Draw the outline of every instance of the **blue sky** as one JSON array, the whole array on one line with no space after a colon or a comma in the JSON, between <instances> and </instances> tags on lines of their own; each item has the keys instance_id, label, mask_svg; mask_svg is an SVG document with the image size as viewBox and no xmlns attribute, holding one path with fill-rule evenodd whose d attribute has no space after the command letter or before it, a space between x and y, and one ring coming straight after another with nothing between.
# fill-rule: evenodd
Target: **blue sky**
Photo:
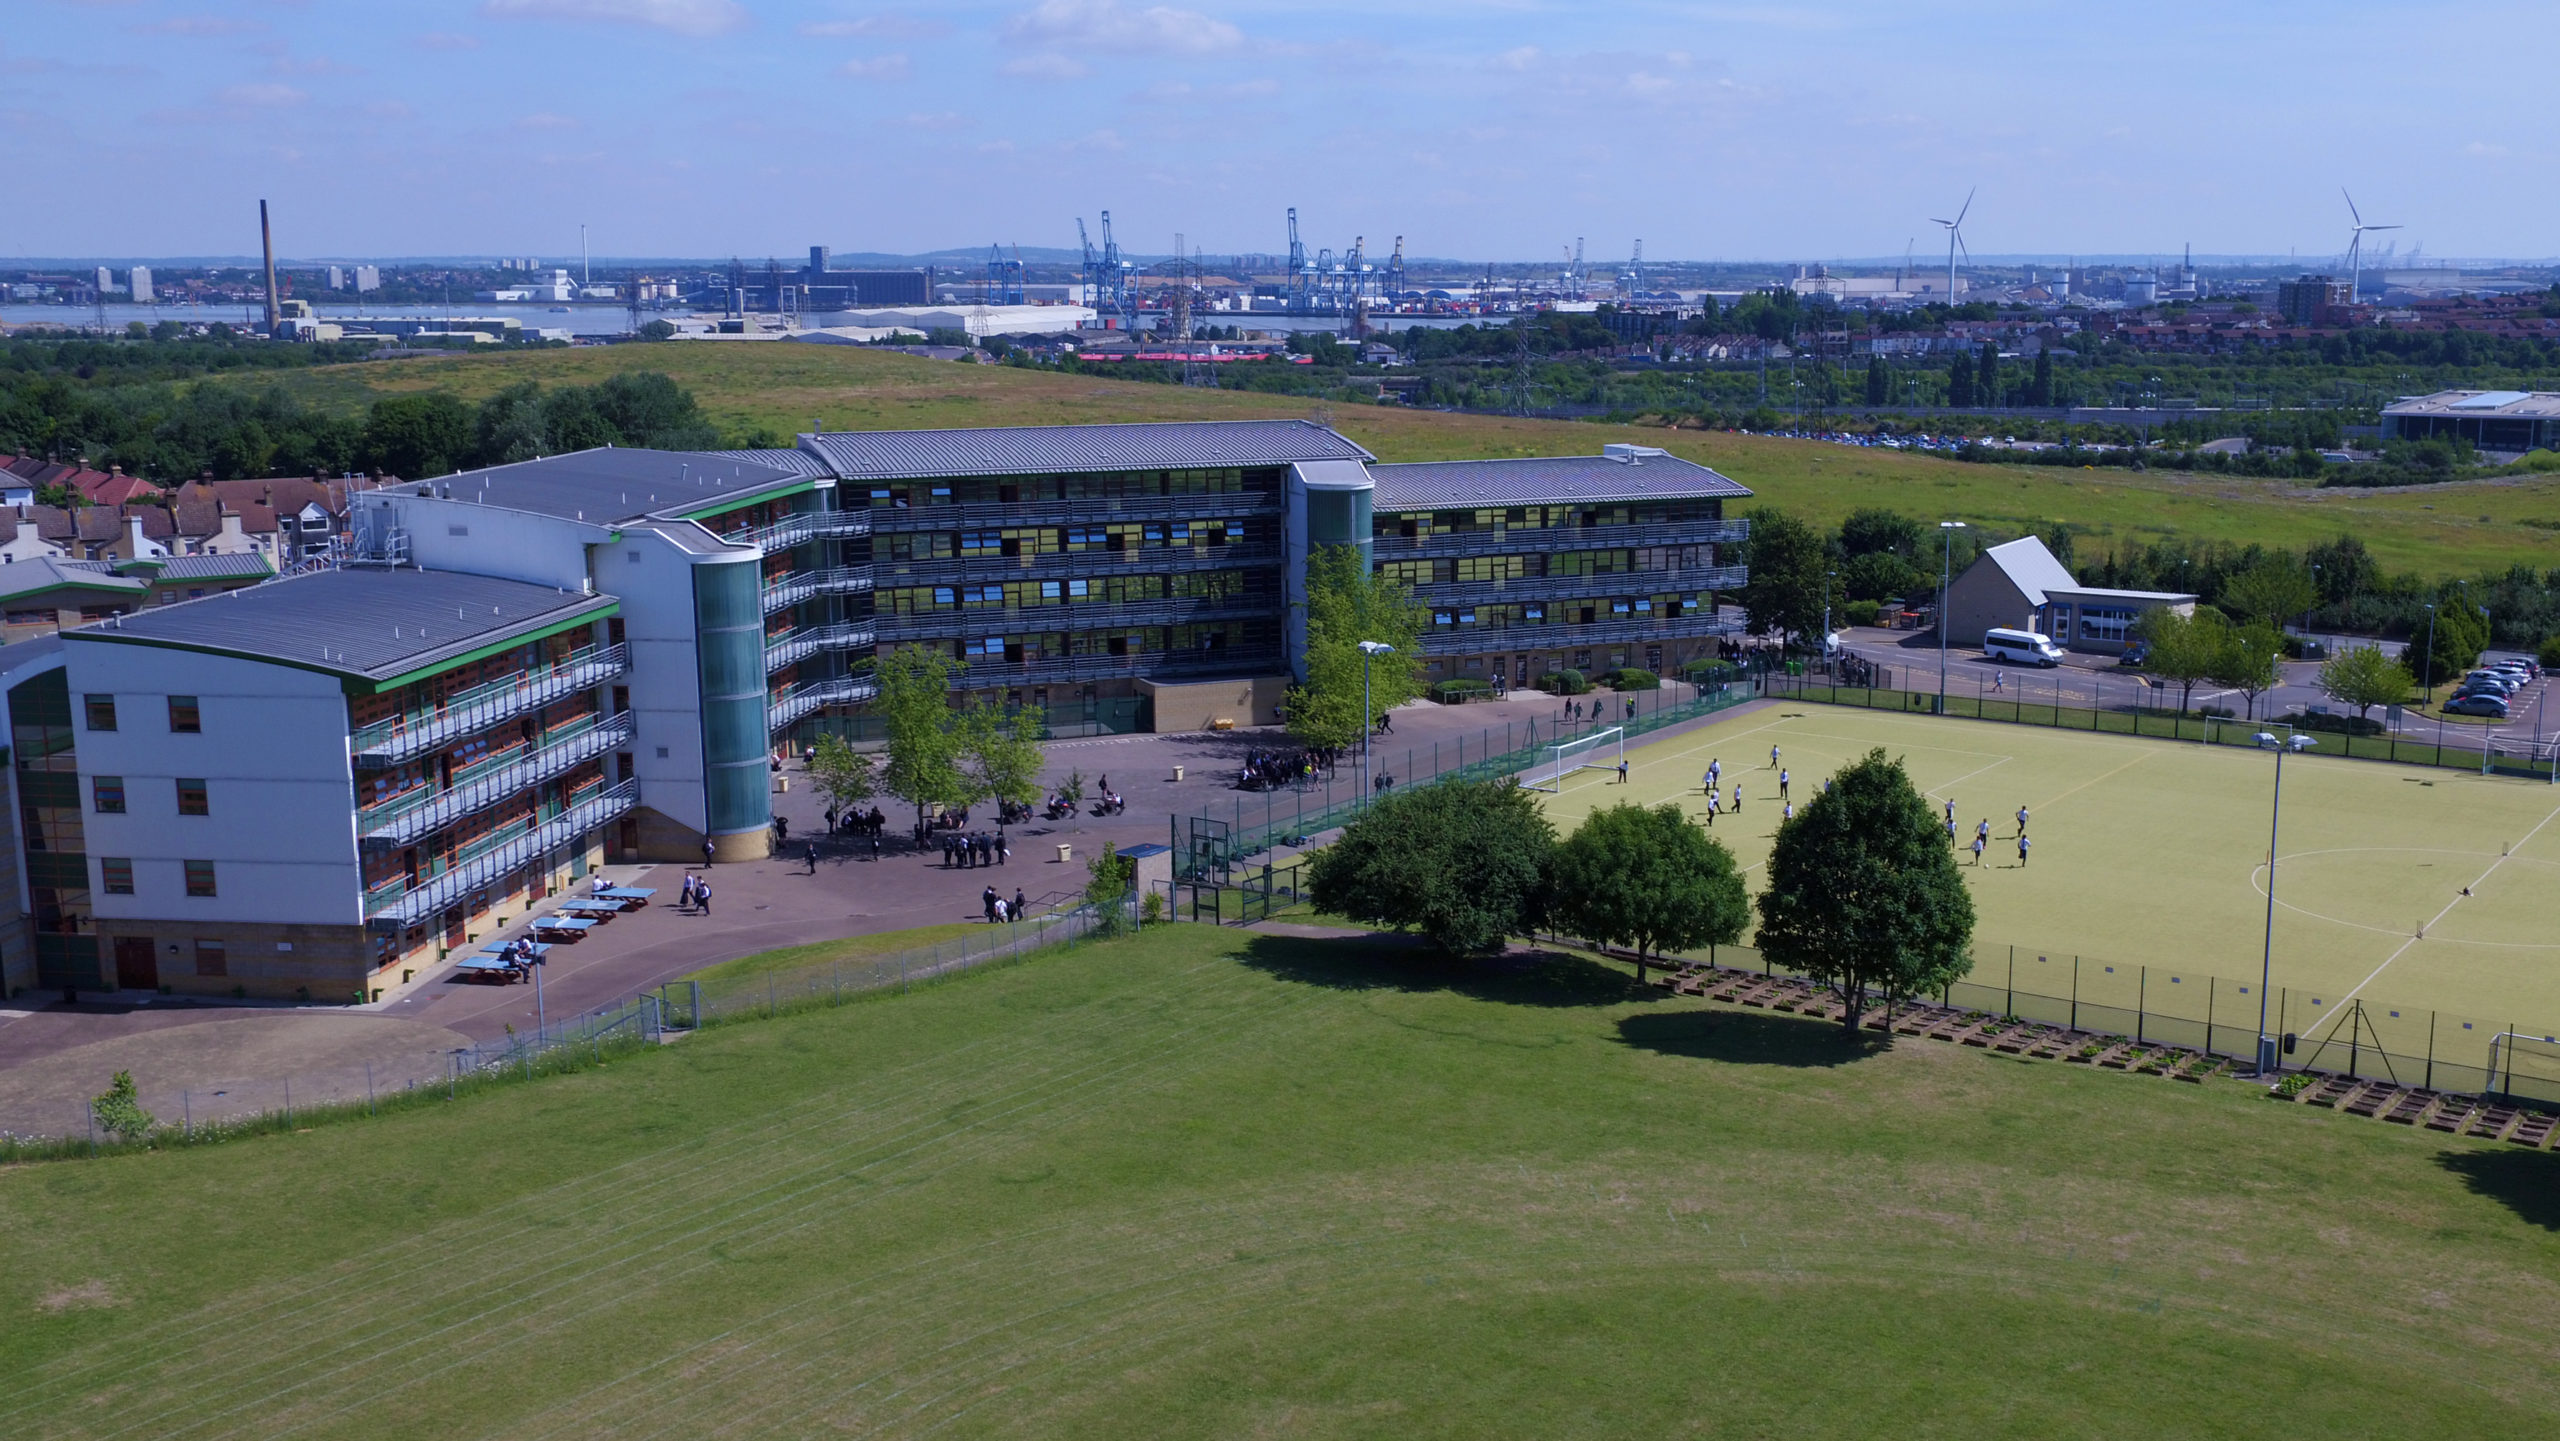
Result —
<instances>
[{"instance_id":1,"label":"blue sky","mask_svg":"<svg viewBox=\"0 0 2560 1441\"><path fill-rule=\"evenodd\" d=\"M1129 249L1280 250L1285 207L1297 205L1310 247L1405 241L1412 254L1542 261L1584 235L1594 259L1616 259L1640 236L1650 257L1802 259L1944 252L1938 217L1980 187L1965 234L1974 253L2334 253L2346 239L2341 188L2432 256L2560 254L2554 90L2514 56L2548 56L2560 40L2560 6L2289 1L2142 3L1543 3L1521 0L1149 4L1144 0L956 0L899 6L842 0L8 0L0 37L0 141L9 157L0 257L248 253L258 196L277 205L280 252L292 255L574 254L582 220L599 255L793 256L811 243L895 253L999 241L1065 247L1107 207Z\"/></svg>"}]
</instances>

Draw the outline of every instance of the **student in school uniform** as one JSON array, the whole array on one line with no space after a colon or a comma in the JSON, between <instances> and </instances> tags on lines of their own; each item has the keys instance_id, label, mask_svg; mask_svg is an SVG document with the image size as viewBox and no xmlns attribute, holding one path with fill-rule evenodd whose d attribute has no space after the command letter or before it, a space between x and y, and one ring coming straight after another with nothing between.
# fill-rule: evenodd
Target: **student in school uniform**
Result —
<instances>
[{"instance_id":1,"label":"student in school uniform","mask_svg":"<svg viewBox=\"0 0 2560 1441\"><path fill-rule=\"evenodd\" d=\"M2018 865L2022 868L2027 865L2029 848L2031 843L2030 839L2022 833L2017 838Z\"/></svg>"}]
</instances>

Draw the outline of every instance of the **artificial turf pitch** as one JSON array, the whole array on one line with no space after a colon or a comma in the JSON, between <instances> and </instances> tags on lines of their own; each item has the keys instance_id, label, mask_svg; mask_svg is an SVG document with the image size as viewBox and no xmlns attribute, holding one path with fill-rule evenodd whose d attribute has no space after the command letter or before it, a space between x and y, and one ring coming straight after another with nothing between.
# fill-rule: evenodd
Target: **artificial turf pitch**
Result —
<instances>
[{"instance_id":1,"label":"artificial turf pitch","mask_svg":"<svg viewBox=\"0 0 2560 1441\"><path fill-rule=\"evenodd\" d=\"M1676 800L1703 821L1702 772L1721 759L1725 792L1743 786L1743 811L1718 817L1713 830L1757 882L1782 814L1769 747L1778 745L1798 805L1811 798L1831 769L1878 746L1902 762L1936 809L1952 797L1963 843L1986 818L1993 832L1980 870L1960 851L1977 909L1976 981L2001 986L2014 947L2019 988L2060 996L2076 956L2081 999L2113 1007L2187 1005L2210 983L2224 1022L2252 1024L2267 923L2266 869L2275 757L2262 751L1778 701L1631 751L1629 783L1596 769L1576 772L1546 806L1563 830L1596 806ZM2272 984L2289 1003L2286 1030L2324 1036L2354 998L2402 1054L2424 1054L2421 1019L2435 1013L2439 1047L2479 1065L2491 1035L2510 1026L2560 1035L2560 788L2542 783L2323 756L2315 752L2285 759ZM2020 867L2013 839L2019 807L2029 808L2030 861Z\"/></svg>"},{"instance_id":2,"label":"artificial turf pitch","mask_svg":"<svg viewBox=\"0 0 2560 1441\"><path fill-rule=\"evenodd\" d=\"M586 1072L220 1146L0 1169L0 1434L21 1438L1041 1436L2484 1436L2546 1433L2560 1394L2549 1338L2560 1329L2560 1157L2269 1103L2240 1083L2192 1085L1912 1041L1848 1043L1834 1025L1674 998L1585 959L1454 965L1373 943L1174 925L843 1008L723 1027Z\"/></svg>"}]
</instances>

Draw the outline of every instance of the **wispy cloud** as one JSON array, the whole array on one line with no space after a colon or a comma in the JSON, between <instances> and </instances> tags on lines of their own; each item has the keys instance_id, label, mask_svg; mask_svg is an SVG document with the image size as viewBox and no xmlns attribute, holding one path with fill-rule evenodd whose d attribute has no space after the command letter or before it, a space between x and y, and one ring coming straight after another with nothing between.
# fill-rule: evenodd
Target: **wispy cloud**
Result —
<instances>
[{"instance_id":1,"label":"wispy cloud","mask_svg":"<svg viewBox=\"0 0 2560 1441\"><path fill-rule=\"evenodd\" d=\"M562 131L580 129L583 123L572 117L548 111L539 111L520 116L514 123L516 128L529 131Z\"/></svg>"},{"instance_id":2,"label":"wispy cloud","mask_svg":"<svg viewBox=\"0 0 2560 1441\"><path fill-rule=\"evenodd\" d=\"M481 48L482 42L478 37L464 33L444 32L431 32L418 37L415 43L421 48L434 51L469 51Z\"/></svg>"},{"instance_id":3,"label":"wispy cloud","mask_svg":"<svg viewBox=\"0 0 2560 1441\"><path fill-rule=\"evenodd\" d=\"M925 131L950 132L972 128L975 122L968 116L956 111L910 112L899 123L906 128Z\"/></svg>"},{"instance_id":4,"label":"wispy cloud","mask_svg":"<svg viewBox=\"0 0 2560 1441\"><path fill-rule=\"evenodd\" d=\"M689 36L706 36L737 30L749 23L751 16L738 0L482 0L481 14L497 19L541 19L626 25L658 29Z\"/></svg>"},{"instance_id":5,"label":"wispy cloud","mask_svg":"<svg viewBox=\"0 0 2560 1441\"><path fill-rule=\"evenodd\" d=\"M1040 53L1007 61L1000 69L1003 74L1016 77L1042 79L1075 79L1088 74L1088 66L1070 57L1053 53Z\"/></svg>"},{"instance_id":6,"label":"wispy cloud","mask_svg":"<svg viewBox=\"0 0 2560 1441\"><path fill-rule=\"evenodd\" d=\"M218 92L215 98L226 105L262 108L274 108L297 104L307 98L305 92L282 83L258 83L231 86Z\"/></svg>"},{"instance_id":7,"label":"wispy cloud","mask_svg":"<svg viewBox=\"0 0 2560 1441\"><path fill-rule=\"evenodd\" d=\"M946 23L901 13L881 13L853 19L804 23L797 29L801 35L818 38L859 38L909 40L935 38L948 33L950 28Z\"/></svg>"},{"instance_id":8,"label":"wispy cloud","mask_svg":"<svg viewBox=\"0 0 2560 1441\"><path fill-rule=\"evenodd\" d=\"M909 55L901 52L872 57L849 60L838 67L836 74L850 78L884 81L906 80L912 70Z\"/></svg>"},{"instance_id":9,"label":"wispy cloud","mask_svg":"<svg viewBox=\"0 0 2560 1441\"><path fill-rule=\"evenodd\" d=\"M1008 39L1023 43L1067 49L1133 53L1207 55L1240 49L1244 36L1235 25L1199 12L1163 5L1138 8L1113 0L1043 0L1033 8L1008 19L1003 32Z\"/></svg>"}]
</instances>

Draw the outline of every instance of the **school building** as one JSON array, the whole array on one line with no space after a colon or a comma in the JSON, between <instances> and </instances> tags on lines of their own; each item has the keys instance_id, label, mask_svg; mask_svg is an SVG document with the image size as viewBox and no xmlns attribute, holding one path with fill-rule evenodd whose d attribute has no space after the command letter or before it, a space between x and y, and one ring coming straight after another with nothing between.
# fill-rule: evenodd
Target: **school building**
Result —
<instances>
[{"instance_id":1,"label":"school building","mask_svg":"<svg viewBox=\"0 0 2560 1441\"><path fill-rule=\"evenodd\" d=\"M1986 631L1996 628L2031 630L2047 635L2062 648L2105 654L2120 654L2129 647L2133 627L2147 611L2161 608L2192 616L2197 597L2193 594L2082 587L2038 537L2030 536L1986 549L1947 589L1947 635L1950 643L1978 647Z\"/></svg>"}]
</instances>

